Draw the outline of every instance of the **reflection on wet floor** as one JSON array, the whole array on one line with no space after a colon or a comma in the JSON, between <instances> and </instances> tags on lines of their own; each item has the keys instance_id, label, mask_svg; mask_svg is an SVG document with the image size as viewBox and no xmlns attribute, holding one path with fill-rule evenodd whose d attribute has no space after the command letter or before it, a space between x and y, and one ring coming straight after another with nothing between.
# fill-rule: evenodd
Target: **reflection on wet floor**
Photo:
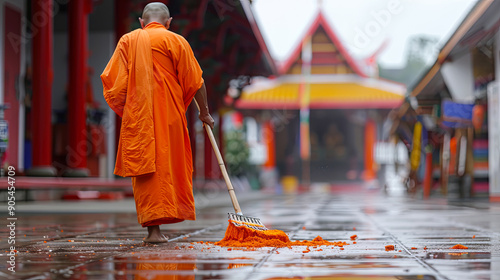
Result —
<instances>
[{"instance_id":1,"label":"reflection on wet floor","mask_svg":"<svg viewBox=\"0 0 500 280\"><path fill-rule=\"evenodd\" d=\"M361 276L357 275L327 275L323 276L317 276L307 277L307 279L314 280L327 280L325 279L332 280L361 280L365 279L376 280L435 280L436 278L432 276L426 275L414 275L388 276L366 275ZM301 277L285 278L275 277L273 278L269 278L266 280L279 280L300 279L302 280L306 278Z\"/></svg>"},{"instance_id":2,"label":"reflection on wet floor","mask_svg":"<svg viewBox=\"0 0 500 280\"><path fill-rule=\"evenodd\" d=\"M143 245L142 240L146 231L136 223L136 216L129 213L85 214L53 214L49 215L25 214L18 219L17 240L16 275L7 274L5 260L0 265L0 278L11 279L348 279L403 279L407 280L420 279L500 279L500 213L497 208L449 205L440 200L425 202L401 198L387 198L373 191L364 191L361 187L359 192L323 194L304 193L296 196L272 196L263 194L260 200L242 204L243 209L249 209L248 215L260 217L266 226L286 231L292 240L310 240L319 235L329 241L343 241L349 243L342 248L329 246L281 248L224 248L205 243L218 241L223 237L227 225L225 213L231 211L230 206L209 208L198 214L198 220L163 227L171 242L160 245ZM9 250L6 238L8 229L1 228L0 233L1 258L6 257ZM449 249L456 244L464 244L468 249ZM393 245L395 250L385 251L386 245Z\"/></svg>"},{"instance_id":3,"label":"reflection on wet floor","mask_svg":"<svg viewBox=\"0 0 500 280\"><path fill-rule=\"evenodd\" d=\"M428 259L476 259L474 260L481 259L490 259L491 257L491 253L487 252L464 252L467 250L462 250L464 251L456 252L432 252L427 254L425 258Z\"/></svg>"},{"instance_id":4,"label":"reflection on wet floor","mask_svg":"<svg viewBox=\"0 0 500 280\"><path fill-rule=\"evenodd\" d=\"M135 279L174 279L195 279L195 276L193 272L197 268L196 264L192 263L140 263L135 266Z\"/></svg>"}]
</instances>

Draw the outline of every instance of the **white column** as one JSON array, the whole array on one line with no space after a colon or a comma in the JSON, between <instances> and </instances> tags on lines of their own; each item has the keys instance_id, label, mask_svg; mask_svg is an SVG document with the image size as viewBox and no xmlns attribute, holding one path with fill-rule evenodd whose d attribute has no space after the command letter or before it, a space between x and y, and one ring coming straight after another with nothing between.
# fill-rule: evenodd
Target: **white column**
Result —
<instances>
[{"instance_id":1,"label":"white column","mask_svg":"<svg viewBox=\"0 0 500 280\"><path fill-rule=\"evenodd\" d=\"M496 80L488 85L488 119L489 151L488 155L489 165L489 191L490 199L500 199L500 138L500 89L499 85L500 77L500 59L499 55L500 47L500 31L496 35L496 41L494 55L496 76Z\"/></svg>"},{"instance_id":2,"label":"white column","mask_svg":"<svg viewBox=\"0 0 500 280\"><path fill-rule=\"evenodd\" d=\"M495 72L495 80L499 82L500 82L500 52L500 32L499 30L495 36L496 37L494 47L494 54Z\"/></svg>"}]
</instances>

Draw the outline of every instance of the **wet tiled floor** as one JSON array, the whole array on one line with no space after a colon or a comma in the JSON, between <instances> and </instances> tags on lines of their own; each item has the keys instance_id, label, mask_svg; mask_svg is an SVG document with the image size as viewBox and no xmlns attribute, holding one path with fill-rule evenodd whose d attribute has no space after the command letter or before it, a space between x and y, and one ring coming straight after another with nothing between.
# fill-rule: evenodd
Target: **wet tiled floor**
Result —
<instances>
[{"instance_id":1,"label":"wet tiled floor","mask_svg":"<svg viewBox=\"0 0 500 280\"><path fill-rule=\"evenodd\" d=\"M51 212L46 207L42 214L32 210L19 212L16 231L16 274L9 273L7 260L10 246L7 242L8 228L2 226L0 241L1 252L0 278L11 279L352 279L407 279L500 279L500 205L477 201L453 205L442 199L421 200L402 197L388 197L375 190L367 190L355 186L349 191L334 188L328 193L305 193L289 195L252 194L257 198L246 202L242 193L242 207L249 216L260 217L267 227L283 230L294 240L310 240L319 235L330 241L344 241L350 244L343 247L311 247L309 253L304 253L305 247L244 249L219 247L211 244L194 243L201 241L218 241L223 237L227 224L226 212L233 212L229 203L223 207L205 207L197 212L198 220L163 227L163 231L170 237L171 242L160 245L142 245L145 230L138 225L133 211L113 213L108 202L102 202L103 212L99 214L99 202L78 202L79 210L87 204L91 207L88 214L72 211L71 203L65 204L68 210ZM449 249L456 244L466 245L468 249ZM395 245L395 251L385 251L385 245ZM131 200L117 203L133 205ZM350 240L352 235L357 235L357 240Z\"/></svg>"}]
</instances>

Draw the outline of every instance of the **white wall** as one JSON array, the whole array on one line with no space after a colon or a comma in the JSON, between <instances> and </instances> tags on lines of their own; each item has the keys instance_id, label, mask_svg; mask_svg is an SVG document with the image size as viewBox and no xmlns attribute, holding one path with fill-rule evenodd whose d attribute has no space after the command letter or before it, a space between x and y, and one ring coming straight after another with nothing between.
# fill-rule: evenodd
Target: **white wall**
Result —
<instances>
[{"instance_id":1,"label":"white wall","mask_svg":"<svg viewBox=\"0 0 500 280\"><path fill-rule=\"evenodd\" d=\"M94 69L94 73L92 77L92 84L94 95L94 100L100 103L100 108L107 109L108 107L103 96L103 90L101 81L100 76L107 64L113 52L115 47L114 38L114 32L94 32L89 35L89 42L90 56L88 62L89 66L90 66Z\"/></svg>"},{"instance_id":2,"label":"white wall","mask_svg":"<svg viewBox=\"0 0 500 280\"><path fill-rule=\"evenodd\" d=\"M453 100L459 103L470 103L474 102L475 98L474 93L474 83L472 61L471 53L467 51L467 53L459 57L453 57L451 62L447 62L442 66L441 71L446 84L450 91Z\"/></svg>"}]
</instances>

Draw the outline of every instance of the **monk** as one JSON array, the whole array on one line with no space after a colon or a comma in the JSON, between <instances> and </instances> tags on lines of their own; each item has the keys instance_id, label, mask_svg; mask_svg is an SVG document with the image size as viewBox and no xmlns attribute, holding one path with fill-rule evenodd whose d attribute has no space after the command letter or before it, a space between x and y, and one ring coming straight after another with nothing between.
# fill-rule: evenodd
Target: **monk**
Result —
<instances>
[{"instance_id":1,"label":"monk","mask_svg":"<svg viewBox=\"0 0 500 280\"><path fill-rule=\"evenodd\" d=\"M126 34L120 39L114 53L101 76L104 96L108 104L122 119L121 129L114 174L132 178L133 190L139 224L148 229L148 235L143 241L147 243L156 243L167 242L168 238L160 232L160 225L181 222L185 220L195 220L195 210L192 186L192 176L193 168L190 142L185 113L194 97L200 106L199 119L213 129L214 121L209 112L206 91L201 69L188 42L181 36L168 30L172 20L168 8L163 3L155 2L145 6L140 20L142 28Z\"/></svg>"}]
</instances>

